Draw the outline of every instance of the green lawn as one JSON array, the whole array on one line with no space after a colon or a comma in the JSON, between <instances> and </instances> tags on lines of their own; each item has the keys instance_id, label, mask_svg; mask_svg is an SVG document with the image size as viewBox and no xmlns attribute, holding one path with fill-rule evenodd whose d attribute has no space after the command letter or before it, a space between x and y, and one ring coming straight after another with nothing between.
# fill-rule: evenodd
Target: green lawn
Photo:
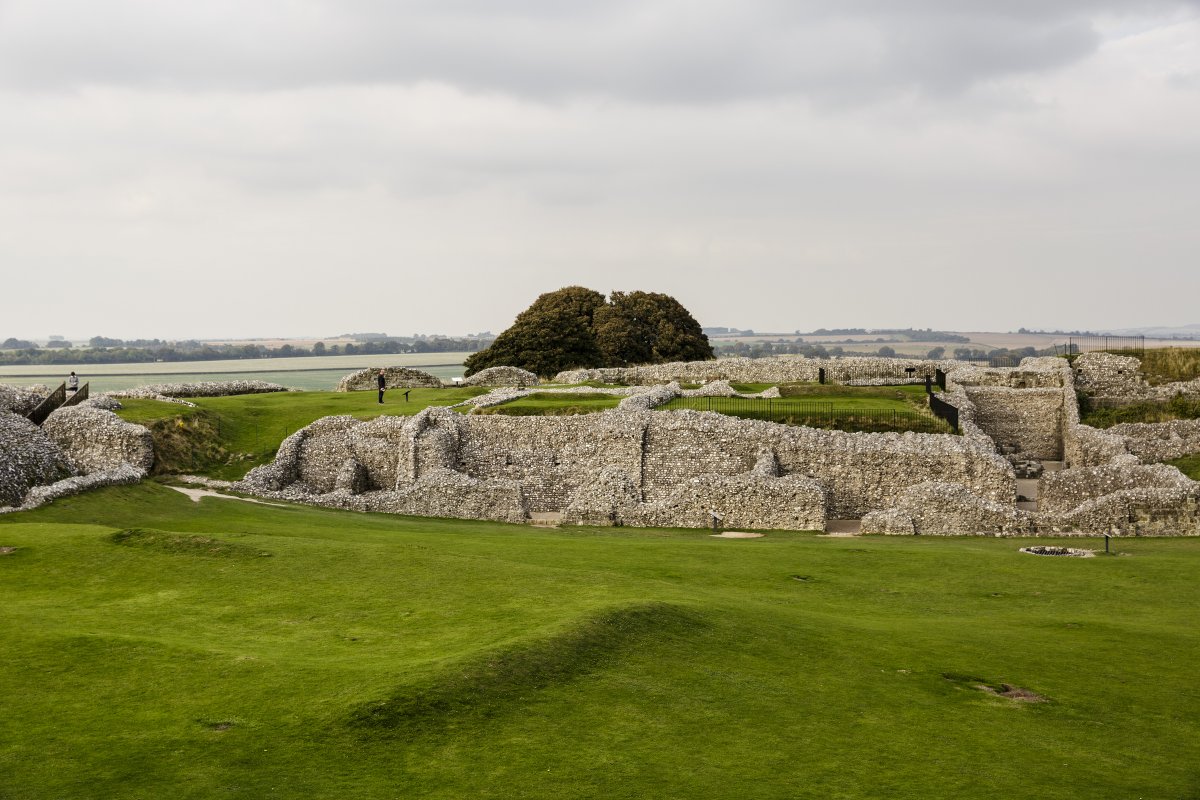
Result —
<instances>
[{"instance_id":1,"label":"green lawn","mask_svg":"<svg viewBox=\"0 0 1200 800\"><path fill-rule=\"evenodd\" d=\"M482 413L500 414L519 416L570 415L592 413L616 407L625 396L596 393L546 393L536 392L502 404L482 409Z\"/></svg>"},{"instance_id":2,"label":"green lawn","mask_svg":"<svg viewBox=\"0 0 1200 800\"><path fill-rule=\"evenodd\" d=\"M395 517L207 499L197 504L160 484L107 489L0 518L2 594L0 621L0 797L13 800L52 798L707 798L1191 798L1200 790L1200 629L1200 539L1119 539L1120 558L1058 559L1019 554L1020 540L934 537L839 539L775 532L760 540L719 540L698 531L610 529L543 530L488 523ZM1022 703L978 690L1007 683L1044 695L1049 702Z\"/></svg>"},{"instance_id":3,"label":"green lawn","mask_svg":"<svg viewBox=\"0 0 1200 800\"><path fill-rule=\"evenodd\" d=\"M909 430L932 433L950 433L951 429L948 424L933 416L929 410L924 386L851 387L836 385L804 384L787 384L779 386L783 397L772 399L744 398L677 398L660 407L661 410L705 410L745 418L767 420L787 424L851 431L900 431ZM741 384L742 392L761 391L759 384Z\"/></svg>"},{"instance_id":4,"label":"green lawn","mask_svg":"<svg viewBox=\"0 0 1200 800\"><path fill-rule=\"evenodd\" d=\"M1178 468L1193 480L1200 480L1200 454L1197 454L1166 462Z\"/></svg>"},{"instance_id":5,"label":"green lawn","mask_svg":"<svg viewBox=\"0 0 1200 800\"><path fill-rule=\"evenodd\" d=\"M412 389L406 402L403 390L392 389L385 393L385 404L379 405L376 392L287 392L189 399L199 407L191 408L175 403L136 399L122 400L124 407L118 414L126 420L148 425L155 434L157 456L170 471L191 471L228 479L239 478L252 467L270 460L286 436L322 417L333 415L352 415L363 420L382 415L412 415L431 405L448 405L488 392L485 387Z\"/></svg>"}]
</instances>

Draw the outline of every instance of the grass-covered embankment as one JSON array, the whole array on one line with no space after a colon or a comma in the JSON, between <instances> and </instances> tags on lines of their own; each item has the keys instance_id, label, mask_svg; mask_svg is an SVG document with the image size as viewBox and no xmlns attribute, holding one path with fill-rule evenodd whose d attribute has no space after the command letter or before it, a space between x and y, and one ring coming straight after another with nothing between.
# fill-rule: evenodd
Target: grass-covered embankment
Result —
<instances>
[{"instance_id":1,"label":"grass-covered embankment","mask_svg":"<svg viewBox=\"0 0 1200 800\"><path fill-rule=\"evenodd\" d=\"M1177 798L1192 796L1200 782L1200 697L1193 674L1200 657L1200 540L1120 539L1121 558L1038 558L1018 553L1016 540L919 538L832 539L778 532L759 540L716 540L698 531L595 529L540 530L477 522L394 517L206 499L199 504L153 483L102 490L1 519L0 583L5 589L0 625L0 795L9 800L52 797L509 798L673 797L678 798ZM1031 703L990 694L1005 683L1048 699Z\"/></svg>"},{"instance_id":2,"label":"grass-covered embankment","mask_svg":"<svg viewBox=\"0 0 1200 800\"><path fill-rule=\"evenodd\" d=\"M616 408L624 396L596 393L563 393L535 392L502 404L481 409L478 413L520 416L560 416L586 414Z\"/></svg>"},{"instance_id":3,"label":"grass-covered embankment","mask_svg":"<svg viewBox=\"0 0 1200 800\"><path fill-rule=\"evenodd\" d=\"M1097 428L1107 428L1124 423L1157 423L1175 420L1200 418L1200 397L1192 397L1177 395L1167 402L1142 402L1116 407L1097 407L1086 395L1080 394L1079 398L1081 418L1082 423Z\"/></svg>"},{"instance_id":4,"label":"grass-covered embankment","mask_svg":"<svg viewBox=\"0 0 1200 800\"><path fill-rule=\"evenodd\" d=\"M483 387L440 389L411 389L406 401L403 390L393 389L385 393L385 404L379 405L376 392L287 392L188 399L198 407L192 408L175 403L136 399L121 400L124 408L118 412L123 419L148 426L155 437L156 471L160 473L192 472L227 479L239 479L252 467L270 460L285 437L322 417L334 415L351 415L360 419L369 419L381 415L412 415L432 405L449 405L486 392Z\"/></svg>"}]
</instances>

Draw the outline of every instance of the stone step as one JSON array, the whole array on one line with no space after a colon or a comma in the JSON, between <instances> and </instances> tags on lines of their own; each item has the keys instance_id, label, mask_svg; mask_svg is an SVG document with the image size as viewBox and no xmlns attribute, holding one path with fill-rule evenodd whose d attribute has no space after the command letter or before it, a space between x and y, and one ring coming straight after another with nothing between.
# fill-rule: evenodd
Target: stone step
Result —
<instances>
[{"instance_id":1,"label":"stone step","mask_svg":"<svg viewBox=\"0 0 1200 800\"><path fill-rule=\"evenodd\" d=\"M561 512L529 512L530 525L541 527L558 527L561 523L563 516Z\"/></svg>"}]
</instances>

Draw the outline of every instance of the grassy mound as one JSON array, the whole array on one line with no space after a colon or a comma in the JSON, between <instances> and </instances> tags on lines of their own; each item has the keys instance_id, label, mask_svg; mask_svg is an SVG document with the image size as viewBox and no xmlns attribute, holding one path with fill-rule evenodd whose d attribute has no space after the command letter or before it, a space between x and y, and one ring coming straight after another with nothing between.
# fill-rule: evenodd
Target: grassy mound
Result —
<instances>
[{"instance_id":1,"label":"grassy mound","mask_svg":"<svg viewBox=\"0 0 1200 800\"><path fill-rule=\"evenodd\" d=\"M1082 423L1098 428L1107 428L1124 423L1153 423L1184 419L1200 419L1200 398L1179 395L1166 402L1145 402L1110 408L1094 406L1086 396L1079 395L1081 418Z\"/></svg>"},{"instance_id":2,"label":"grassy mound","mask_svg":"<svg viewBox=\"0 0 1200 800\"><path fill-rule=\"evenodd\" d=\"M154 436L158 473L195 473L228 480L240 479L254 466L270 461L284 438L321 417L336 415L351 415L363 420L383 415L411 416L432 405L450 405L489 391L481 386L443 389L411 389L406 401L402 390L389 390L383 404L378 404L376 392L294 392L191 399L198 407L192 408L174 403L136 399L122 400L124 408L118 412L123 419L148 426Z\"/></svg>"},{"instance_id":3,"label":"grassy mound","mask_svg":"<svg viewBox=\"0 0 1200 800\"><path fill-rule=\"evenodd\" d=\"M120 531L111 535L111 540L116 544L154 549L163 552L184 555L227 558L255 558L271 556L269 552L247 545L196 534L184 534L146 529L134 528Z\"/></svg>"},{"instance_id":4,"label":"grassy mound","mask_svg":"<svg viewBox=\"0 0 1200 800\"><path fill-rule=\"evenodd\" d=\"M1147 381L1153 385L1192 380L1200 376L1200 348L1187 348L1168 347L1146 349L1144 354L1137 354L1141 359L1141 370Z\"/></svg>"},{"instance_id":5,"label":"grassy mound","mask_svg":"<svg viewBox=\"0 0 1200 800\"><path fill-rule=\"evenodd\" d=\"M610 665L624 650L652 647L656 638L682 635L701 624L697 616L665 603L648 603L614 609L586 619L549 638L522 642L476 657L473 661L448 669L423 686L403 688L385 700L368 703L351 715L351 725L403 735L437 730L496 716L519 706L532 693L568 683Z\"/></svg>"}]
</instances>

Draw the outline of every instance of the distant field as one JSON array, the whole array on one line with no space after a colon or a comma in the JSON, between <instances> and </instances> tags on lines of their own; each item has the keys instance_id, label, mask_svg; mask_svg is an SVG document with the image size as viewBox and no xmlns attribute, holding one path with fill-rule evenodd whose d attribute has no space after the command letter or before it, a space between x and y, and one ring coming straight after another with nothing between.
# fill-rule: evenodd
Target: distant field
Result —
<instances>
[{"instance_id":1,"label":"distant field","mask_svg":"<svg viewBox=\"0 0 1200 800\"><path fill-rule=\"evenodd\" d=\"M113 391L158 383L250 379L264 380L307 390L330 390L342 376L365 367L398 366L420 369L446 380L463 375L462 363L469 354L463 351L447 353L337 356L127 364L36 365L0 367L0 382L23 385L61 383L72 370L76 371L84 382L90 382L92 391Z\"/></svg>"}]
</instances>

